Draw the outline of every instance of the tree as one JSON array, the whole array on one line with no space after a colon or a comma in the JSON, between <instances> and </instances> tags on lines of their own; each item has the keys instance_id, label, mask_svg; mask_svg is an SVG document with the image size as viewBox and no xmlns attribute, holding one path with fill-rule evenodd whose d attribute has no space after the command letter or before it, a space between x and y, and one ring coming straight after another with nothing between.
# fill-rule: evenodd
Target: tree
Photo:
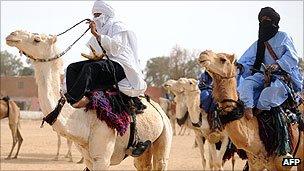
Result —
<instances>
[{"instance_id":1,"label":"tree","mask_svg":"<svg viewBox=\"0 0 304 171\"><path fill-rule=\"evenodd\" d=\"M1 76L25 76L34 75L34 70L32 65L28 59L26 61L29 66L28 67L24 66L20 59L16 56L13 55L6 51L1 51L1 69L0 67L1 72Z\"/></svg>"},{"instance_id":2,"label":"tree","mask_svg":"<svg viewBox=\"0 0 304 171\"><path fill-rule=\"evenodd\" d=\"M33 76L34 74L34 70L32 64L29 59L26 59L26 63L30 66L26 67L26 66L19 70L19 76Z\"/></svg>"},{"instance_id":3,"label":"tree","mask_svg":"<svg viewBox=\"0 0 304 171\"><path fill-rule=\"evenodd\" d=\"M20 58L17 58L17 56L15 56L6 51L1 51L1 57L0 55L1 61L1 66L0 70L1 72L1 76L14 76L18 75L19 71L19 70L23 68L22 62L21 62Z\"/></svg>"},{"instance_id":4,"label":"tree","mask_svg":"<svg viewBox=\"0 0 304 171\"><path fill-rule=\"evenodd\" d=\"M147 62L146 69L146 81L148 85L156 86L160 86L163 83L170 78L170 73L168 69L169 63L169 57L168 57L162 56L164 57L156 57L151 59Z\"/></svg>"},{"instance_id":5,"label":"tree","mask_svg":"<svg viewBox=\"0 0 304 171\"><path fill-rule=\"evenodd\" d=\"M182 77L195 78L197 78L200 68L197 63L196 60L197 53L195 52L191 52L185 49L178 46L176 46L172 48L172 50L169 57L165 57L167 56L153 58L148 61L146 67L146 80L148 84L148 85L155 86L160 86L166 81L170 79L178 79Z\"/></svg>"}]
</instances>

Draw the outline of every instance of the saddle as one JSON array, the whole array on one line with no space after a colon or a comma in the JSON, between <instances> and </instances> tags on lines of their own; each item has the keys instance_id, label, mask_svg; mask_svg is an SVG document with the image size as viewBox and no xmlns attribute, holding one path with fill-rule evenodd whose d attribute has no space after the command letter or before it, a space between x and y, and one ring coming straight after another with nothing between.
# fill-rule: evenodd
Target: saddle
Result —
<instances>
[{"instance_id":1,"label":"saddle","mask_svg":"<svg viewBox=\"0 0 304 171\"><path fill-rule=\"evenodd\" d=\"M259 134L262 141L269 156L273 154L283 155L287 152L291 153L293 151L297 149L298 137L293 136L295 135L296 127L294 126L297 122L299 125L299 131L303 131L304 124L303 115L298 111L297 106L290 96L281 106L272 108L270 111L262 111L256 116L258 121L259 127Z\"/></svg>"}]
</instances>

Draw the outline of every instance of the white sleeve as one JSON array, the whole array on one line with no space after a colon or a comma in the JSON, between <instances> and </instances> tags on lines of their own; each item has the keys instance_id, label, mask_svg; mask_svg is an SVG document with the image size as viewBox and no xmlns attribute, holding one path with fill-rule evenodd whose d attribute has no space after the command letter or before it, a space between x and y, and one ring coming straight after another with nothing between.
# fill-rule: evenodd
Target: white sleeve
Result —
<instances>
[{"instance_id":1,"label":"white sleeve","mask_svg":"<svg viewBox=\"0 0 304 171\"><path fill-rule=\"evenodd\" d=\"M128 36L127 32L120 32L120 33L113 36L112 38L106 35L102 35L100 36L101 44L108 54L110 54L114 57L118 56L124 52L122 51L129 50L130 50L130 48L128 44Z\"/></svg>"}]
</instances>

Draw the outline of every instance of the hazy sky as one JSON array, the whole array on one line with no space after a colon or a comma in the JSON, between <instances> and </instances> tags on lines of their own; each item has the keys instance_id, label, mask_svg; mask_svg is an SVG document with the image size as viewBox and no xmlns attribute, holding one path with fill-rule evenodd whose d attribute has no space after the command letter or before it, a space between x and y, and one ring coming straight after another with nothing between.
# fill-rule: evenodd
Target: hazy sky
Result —
<instances>
[{"instance_id":1,"label":"hazy sky","mask_svg":"<svg viewBox=\"0 0 304 171\"><path fill-rule=\"evenodd\" d=\"M133 29L138 38L139 52L142 68L144 68L146 62L149 58L166 55L169 55L171 50L176 44L181 46L190 50L202 50L210 49L219 52L235 53L239 57L257 38L258 24L257 15L261 8L267 6L271 6L281 15L280 30L286 32L292 36L299 54L303 58L303 1L106 1L115 9L117 18L123 21ZM85 18L92 18L91 9L94 1L1 1L1 50L7 50L12 53L18 55L17 49L9 47L5 44L5 37L13 31L20 29L32 32L51 34L58 34L79 21ZM64 62L65 66L72 62L81 60L80 53L85 48L85 44L91 35L89 33L71 49L64 57ZM74 41L88 26L84 24L78 28L58 38L58 45L62 50Z\"/></svg>"}]
</instances>

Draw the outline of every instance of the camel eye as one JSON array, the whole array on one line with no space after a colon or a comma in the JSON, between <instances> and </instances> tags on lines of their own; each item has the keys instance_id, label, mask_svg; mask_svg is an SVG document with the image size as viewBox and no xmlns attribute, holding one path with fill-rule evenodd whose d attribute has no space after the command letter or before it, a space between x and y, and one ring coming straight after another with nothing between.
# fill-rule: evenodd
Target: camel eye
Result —
<instances>
[{"instance_id":1,"label":"camel eye","mask_svg":"<svg viewBox=\"0 0 304 171\"><path fill-rule=\"evenodd\" d=\"M220 58L220 61L223 65L227 60L225 58Z\"/></svg>"}]
</instances>

